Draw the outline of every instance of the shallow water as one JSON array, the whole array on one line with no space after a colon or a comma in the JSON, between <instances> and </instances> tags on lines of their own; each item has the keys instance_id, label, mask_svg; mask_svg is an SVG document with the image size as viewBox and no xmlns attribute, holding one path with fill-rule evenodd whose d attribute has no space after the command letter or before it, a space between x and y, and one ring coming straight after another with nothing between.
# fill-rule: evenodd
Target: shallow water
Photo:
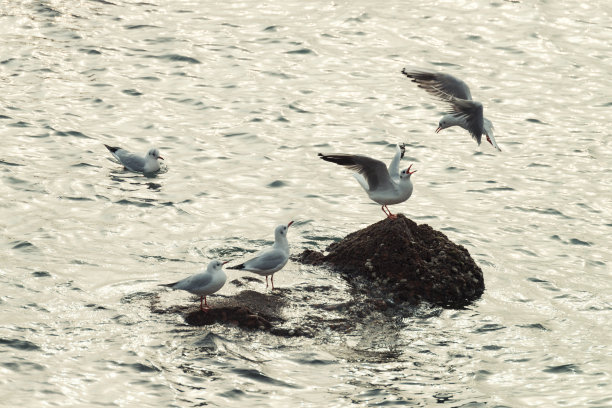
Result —
<instances>
[{"instance_id":1,"label":"shallow water","mask_svg":"<svg viewBox=\"0 0 612 408\"><path fill-rule=\"evenodd\" d=\"M612 142L609 133L611 75L612 9L603 2L492 2L436 1L422 4L355 2L134 2L100 0L76 3L56 1L0 2L0 83L0 127L3 142L0 157L0 306L0 386L6 406L72 405L89 406L287 406L407 405L412 406L612 406L610 375L611 260L612 206ZM293 253L319 248L383 217L380 207L368 200L348 171L317 159L317 152L359 152L389 161L396 142L408 143L404 164L415 163L414 194L408 202L392 207L420 223L427 223L466 247L484 271L486 290L481 300L465 310L421 309L414 317L383 322L366 318L358 332L289 339L222 326L193 329L178 316L152 314L152 298L167 305L192 303L190 295L160 291L156 285L194 273L214 257L239 261L270 242L274 225L296 220L289 233ZM464 78L494 124L501 154L484 142L479 148L462 129L433 133L444 108L399 73L404 65L441 70ZM166 159L163 171L151 178L124 171L108 154L103 143L144 153L154 144ZM289 263L274 283L296 293L303 285L330 286L340 299L351 292L343 281L327 272ZM228 283L211 302L240 290ZM264 283L252 282L247 288L264 292ZM247 275L230 270L230 280Z\"/></svg>"}]
</instances>

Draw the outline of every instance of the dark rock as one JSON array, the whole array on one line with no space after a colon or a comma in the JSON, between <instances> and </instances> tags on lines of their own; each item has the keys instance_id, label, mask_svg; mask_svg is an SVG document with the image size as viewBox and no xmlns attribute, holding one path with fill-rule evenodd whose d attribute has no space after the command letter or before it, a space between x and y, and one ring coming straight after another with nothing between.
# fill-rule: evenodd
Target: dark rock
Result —
<instances>
[{"instance_id":1,"label":"dark rock","mask_svg":"<svg viewBox=\"0 0 612 408\"><path fill-rule=\"evenodd\" d=\"M278 327L273 327L270 331L271 334L282 337L305 337L312 338L314 337L314 333L306 328L300 327L296 327L276 326Z\"/></svg>"},{"instance_id":2,"label":"dark rock","mask_svg":"<svg viewBox=\"0 0 612 408\"><path fill-rule=\"evenodd\" d=\"M196 326L210 325L218 322L225 323L245 328L254 329L262 329L269 330L272 326L269 320L265 317L255 313L248 309L240 306L241 307L228 307L207 309L203 311L199 310L189 313L185 316L185 320L188 324Z\"/></svg>"},{"instance_id":3,"label":"dark rock","mask_svg":"<svg viewBox=\"0 0 612 408\"><path fill-rule=\"evenodd\" d=\"M297 256L296 260L301 263L305 264L316 265L322 265L325 261L325 256L320 252L308 249L307 249Z\"/></svg>"},{"instance_id":4,"label":"dark rock","mask_svg":"<svg viewBox=\"0 0 612 408\"><path fill-rule=\"evenodd\" d=\"M416 304L424 300L436 305L453 308L462 307L479 298L484 290L484 282L482 270L478 267L465 248L452 242L442 233L425 224L418 225L400 213L396 219L385 219L347 236L343 240L330 244L325 254L308 249L293 259L304 264L321 265L326 264L343 273L344 278L354 283L358 277L366 281L365 290L371 294L377 292L382 296L386 296L382 303L373 302L377 309L385 310L383 303L389 304L405 302Z\"/></svg>"},{"instance_id":5,"label":"dark rock","mask_svg":"<svg viewBox=\"0 0 612 408\"><path fill-rule=\"evenodd\" d=\"M210 307L202 311L199 307L199 301L196 301L189 305L177 305L164 309L157 307L157 299L153 299L152 306L152 312L162 314L183 314L187 324L194 326L201 326L219 323L243 328L268 331L273 327L273 323L284 322L284 320L280 315L280 311L285 305L285 300L276 296L272 296L249 290L245 290L233 297L223 298L216 296L210 296L209 301Z\"/></svg>"}]
</instances>

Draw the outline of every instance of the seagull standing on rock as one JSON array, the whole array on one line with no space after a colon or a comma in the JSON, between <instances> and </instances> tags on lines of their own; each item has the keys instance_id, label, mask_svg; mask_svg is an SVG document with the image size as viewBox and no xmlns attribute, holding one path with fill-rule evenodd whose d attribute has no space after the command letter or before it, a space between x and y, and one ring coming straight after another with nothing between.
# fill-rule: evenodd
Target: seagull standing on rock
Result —
<instances>
[{"instance_id":1,"label":"seagull standing on rock","mask_svg":"<svg viewBox=\"0 0 612 408\"><path fill-rule=\"evenodd\" d=\"M484 134L488 142L499 151L501 151L494 138L494 128L492 122L483 116L483 107L482 103L472 100L470 89L465 82L449 74L416 70L410 70L404 67L401 72L430 94L436 97L450 105L451 112L440 119L439 126L436 130L437 133L446 128L453 126L459 126L467 130L480 146L482 134Z\"/></svg>"},{"instance_id":2,"label":"seagull standing on rock","mask_svg":"<svg viewBox=\"0 0 612 408\"><path fill-rule=\"evenodd\" d=\"M339 154L334 154L324 155L320 153L318 155L321 159L341 165L357 172L352 174L372 200L382 205L382 210L388 218L394 219L398 217L390 212L387 206L404 202L409 199L413 191L413 185L411 181L411 176L416 170L411 171L412 164L405 170L399 171L399 163L405 152L405 145L397 145L395 156L387 168L383 162L363 155Z\"/></svg>"},{"instance_id":3,"label":"seagull standing on rock","mask_svg":"<svg viewBox=\"0 0 612 408\"><path fill-rule=\"evenodd\" d=\"M196 274L174 283L158 285L161 286L169 287L176 290L184 290L190 293L200 296L201 301L199 310L204 311L204 306L208 307L206 300L206 296L215 293L223 287L226 281L227 277L222 268L223 265L228 263L217 260L212 260L208 265L206 271Z\"/></svg>"},{"instance_id":4,"label":"seagull standing on rock","mask_svg":"<svg viewBox=\"0 0 612 408\"><path fill-rule=\"evenodd\" d=\"M252 272L266 277L266 289L268 286L268 276L271 276L272 289L274 289L273 278L273 274L283 268L289 259L290 252L287 237L288 228L294 223L291 221L286 225L282 224L277 226L274 231L275 237L275 241L272 247L262 252L255 257L239 265L227 268L229 269L244 270Z\"/></svg>"},{"instance_id":5,"label":"seagull standing on rock","mask_svg":"<svg viewBox=\"0 0 612 408\"><path fill-rule=\"evenodd\" d=\"M165 160L160 155L158 148L151 148L146 155L142 157L118 147L113 147L105 144L106 147L117 160L127 169L134 172L145 173L152 173L156 172L160 169L160 165L157 159Z\"/></svg>"}]
</instances>

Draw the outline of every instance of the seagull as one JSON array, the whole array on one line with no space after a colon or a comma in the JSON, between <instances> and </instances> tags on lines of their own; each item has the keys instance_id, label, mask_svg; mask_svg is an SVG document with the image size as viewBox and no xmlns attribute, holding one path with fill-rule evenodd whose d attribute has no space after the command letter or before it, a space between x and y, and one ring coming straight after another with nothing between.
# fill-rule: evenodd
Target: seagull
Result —
<instances>
[{"instance_id":1,"label":"seagull","mask_svg":"<svg viewBox=\"0 0 612 408\"><path fill-rule=\"evenodd\" d=\"M483 116L483 106L480 102L472 100L470 89L464 81L449 74L416 70L411 71L404 67L401 72L430 94L449 104L452 112L442 117L439 122L439 126L436 130L437 133L446 128L457 125L467 130L480 146L482 134L484 134L488 142L499 151L501 151L494 138L494 128L492 122Z\"/></svg>"},{"instance_id":2,"label":"seagull","mask_svg":"<svg viewBox=\"0 0 612 408\"><path fill-rule=\"evenodd\" d=\"M239 265L227 268L229 269L244 270L252 272L266 277L266 288L268 288L268 276L271 275L272 290L274 289L273 278L273 274L283 268L288 261L290 253L289 250L289 244L287 238L287 234L288 228L292 225L294 221L290 221L287 225L282 224L277 226L274 231L275 239L274 245L270 248L265 250L255 257Z\"/></svg>"},{"instance_id":3,"label":"seagull","mask_svg":"<svg viewBox=\"0 0 612 408\"><path fill-rule=\"evenodd\" d=\"M383 162L363 155L337 154L324 155L320 153L318 155L321 159L341 165L357 172L353 175L372 200L382 205L382 211L386 214L388 218L395 219L397 216L391 213L387 206L400 203L409 199L413 191L413 185L411 181L411 177L417 170L411 171L412 164L405 170L399 171L399 163L405 152L405 145L396 145L396 153L393 159L387 168Z\"/></svg>"},{"instance_id":4,"label":"seagull","mask_svg":"<svg viewBox=\"0 0 612 408\"><path fill-rule=\"evenodd\" d=\"M169 287L176 290L184 290L201 297L200 310L204 311L204 306L208 307L206 300L206 296L215 293L223 287L226 281L227 277L222 268L223 265L228 263L217 260L212 260L208 265L205 271L191 276L177 282L168 284L160 284L159 286Z\"/></svg>"},{"instance_id":5,"label":"seagull","mask_svg":"<svg viewBox=\"0 0 612 408\"><path fill-rule=\"evenodd\" d=\"M152 173L158 171L160 167L158 159L165 160L160 155L158 148L151 148L146 155L142 157L118 147L109 146L105 144L106 147L117 160L127 169L131 171L143 173Z\"/></svg>"}]
</instances>

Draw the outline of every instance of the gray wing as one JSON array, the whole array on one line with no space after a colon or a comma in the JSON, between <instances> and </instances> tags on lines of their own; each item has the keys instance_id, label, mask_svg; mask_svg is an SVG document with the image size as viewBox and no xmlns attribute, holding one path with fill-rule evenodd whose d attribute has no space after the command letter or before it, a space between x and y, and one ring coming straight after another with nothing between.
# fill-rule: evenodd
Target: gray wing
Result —
<instances>
[{"instance_id":1,"label":"gray wing","mask_svg":"<svg viewBox=\"0 0 612 408\"><path fill-rule=\"evenodd\" d=\"M132 171L139 172L144 172L145 159L133 153L131 153L123 149L119 149L112 154L127 168Z\"/></svg>"},{"instance_id":2,"label":"gray wing","mask_svg":"<svg viewBox=\"0 0 612 408\"><path fill-rule=\"evenodd\" d=\"M249 260L244 263L244 269L251 271L267 271L279 268L282 265L287 262L288 258L287 254L283 251L278 249L271 249L262 253L258 256Z\"/></svg>"},{"instance_id":3,"label":"gray wing","mask_svg":"<svg viewBox=\"0 0 612 408\"><path fill-rule=\"evenodd\" d=\"M479 102L469 100L459 99L453 97L446 101L450 104L451 109L455 116L463 118L465 121L465 128L480 145L482 133L485 133L483 114L483 105Z\"/></svg>"},{"instance_id":4,"label":"gray wing","mask_svg":"<svg viewBox=\"0 0 612 408\"><path fill-rule=\"evenodd\" d=\"M324 160L344 166L363 175L367 181L370 190L393 188L389 172L384 163L378 160L370 158L366 156L359 155L339 154L323 155L319 153L319 157Z\"/></svg>"},{"instance_id":5,"label":"gray wing","mask_svg":"<svg viewBox=\"0 0 612 408\"><path fill-rule=\"evenodd\" d=\"M171 286L174 289L187 290L187 291L206 287L208 285L212 282L212 274L204 272L189 277L177 282Z\"/></svg>"},{"instance_id":6,"label":"gray wing","mask_svg":"<svg viewBox=\"0 0 612 408\"><path fill-rule=\"evenodd\" d=\"M399 143L396 147L396 153L394 157L388 167L388 172L391 178L395 180L399 181L399 164L401 159L404 155L405 151L405 144L399 145Z\"/></svg>"},{"instance_id":7,"label":"gray wing","mask_svg":"<svg viewBox=\"0 0 612 408\"><path fill-rule=\"evenodd\" d=\"M444 100L445 100L450 96L461 99L468 100L472 99L471 93L469 88L465 82L449 74L421 71L417 70L411 71L404 68L401 72L408 77L420 87L432 95Z\"/></svg>"}]
</instances>

